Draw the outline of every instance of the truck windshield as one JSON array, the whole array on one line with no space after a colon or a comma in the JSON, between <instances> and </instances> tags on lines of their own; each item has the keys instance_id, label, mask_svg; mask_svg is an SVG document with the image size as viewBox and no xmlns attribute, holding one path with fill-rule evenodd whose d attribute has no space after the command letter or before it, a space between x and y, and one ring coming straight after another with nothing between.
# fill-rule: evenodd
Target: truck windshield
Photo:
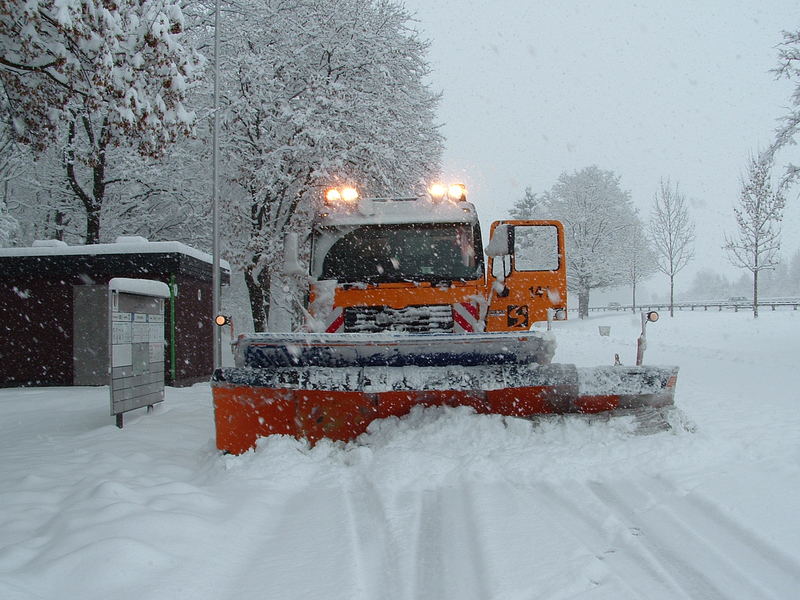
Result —
<instances>
[{"instance_id":1,"label":"truck windshield","mask_svg":"<svg viewBox=\"0 0 800 600\"><path fill-rule=\"evenodd\" d=\"M344 282L375 282L472 280L483 276L482 251L476 252L481 247L480 234L477 225L462 223L444 224L403 224L367 225L345 230L325 230L321 232L315 246L315 265L321 264L321 268L314 269L320 279L334 279Z\"/></svg>"}]
</instances>

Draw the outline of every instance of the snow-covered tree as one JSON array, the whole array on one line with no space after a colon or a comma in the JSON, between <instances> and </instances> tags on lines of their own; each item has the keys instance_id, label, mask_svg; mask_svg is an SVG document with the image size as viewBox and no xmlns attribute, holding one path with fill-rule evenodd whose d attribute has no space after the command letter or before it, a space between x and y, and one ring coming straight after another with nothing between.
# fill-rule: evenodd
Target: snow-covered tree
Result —
<instances>
[{"instance_id":1,"label":"snow-covered tree","mask_svg":"<svg viewBox=\"0 0 800 600\"><path fill-rule=\"evenodd\" d=\"M400 4L390 0L300 0L290 3L274 0L258 0L226 20L226 56L223 63L226 170L239 188L223 199L231 253L227 256L245 273L256 330L265 330L270 303L269 290L275 264L280 264L284 234L293 229L305 240L323 187L340 182L355 183L366 195L405 194L422 189L422 182L438 169L443 141L434 120L438 96L430 91L424 80L429 71L425 56L427 46L410 27L410 16Z\"/></svg>"},{"instance_id":2,"label":"snow-covered tree","mask_svg":"<svg viewBox=\"0 0 800 600\"><path fill-rule=\"evenodd\" d=\"M210 215L210 196L207 177L197 177L198 173L206 173L211 160L208 152L199 148L198 142L178 142L165 156L158 160L142 159L133 155L128 161L119 160L127 166L122 179L109 196L102 212L102 230L107 241L118 235L139 235L151 240L178 240L196 247L209 248L211 220Z\"/></svg>"},{"instance_id":3,"label":"snow-covered tree","mask_svg":"<svg viewBox=\"0 0 800 600\"><path fill-rule=\"evenodd\" d=\"M192 208L190 204L176 201L181 193L180 185L186 180L178 176L180 171L168 167L169 161L178 151L166 148L158 158L144 157L131 151L130 147L111 145L107 136L108 122L105 118L75 112L74 119L65 123L66 143L62 152L62 167L67 184L74 197L80 201L85 217L85 244L98 243L103 238L108 239L119 233L120 225L130 234L137 233L164 238L169 235L164 232L186 219L181 213ZM194 163L194 156L183 151L183 155ZM195 180L197 172L204 173L204 168L195 169Z\"/></svg>"},{"instance_id":4,"label":"snow-covered tree","mask_svg":"<svg viewBox=\"0 0 800 600\"><path fill-rule=\"evenodd\" d=\"M104 199L99 220L101 242L113 241L117 235L140 235L151 240L178 240L197 247L208 248L210 235L209 200L207 172L210 159L200 140L182 140L169 148L159 160L141 157L128 148L116 147L108 150ZM25 173L10 184L8 209L19 222L17 243L28 244L35 239L59 239L71 244L84 243L86 230L86 211L81 201L77 198L66 177L62 150L54 145L29 160Z\"/></svg>"},{"instance_id":5,"label":"snow-covered tree","mask_svg":"<svg viewBox=\"0 0 800 600\"><path fill-rule=\"evenodd\" d=\"M523 197L515 202L511 210L509 211L512 218L519 219L535 218L532 216L538 214L542 204L542 198L529 187L526 187Z\"/></svg>"},{"instance_id":6,"label":"snow-covered tree","mask_svg":"<svg viewBox=\"0 0 800 600\"><path fill-rule=\"evenodd\" d=\"M0 121L0 185L2 185L2 193L0 197L0 247L9 246L18 229L18 220L9 213L9 204L13 184L18 180L23 177L29 165L27 161L27 154L24 149L19 147L4 122Z\"/></svg>"},{"instance_id":7,"label":"snow-covered tree","mask_svg":"<svg viewBox=\"0 0 800 600\"><path fill-rule=\"evenodd\" d=\"M203 60L184 43L184 19L178 0L129 0L115 1L43 0L35 3L22 0L0 0L0 77L7 100L6 108L16 136L40 152L57 140L63 144L62 167L68 187L83 206L86 220L85 243L97 243L100 238L100 220L109 186L121 181L123 169L109 162L114 148L126 148L116 156L123 157L133 150L144 157L160 157L169 145L192 130L196 115L184 106L188 85L196 78Z\"/></svg>"},{"instance_id":8,"label":"snow-covered tree","mask_svg":"<svg viewBox=\"0 0 800 600\"><path fill-rule=\"evenodd\" d=\"M0 120L0 181L5 187L9 183L22 177L29 167L29 157L24 148L20 147L5 125Z\"/></svg>"},{"instance_id":9,"label":"snow-covered tree","mask_svg":"<svg viewBox=\"0 0 800 600\"><path fill-rule=\"evenodd\" d=\"M5 247L9 245L17 229L18 224L15 218L8 214L4 200L0 199L0 247Z\"/></svg>"},{"instance_id":10,"label":"snow-covered tree","mask_svg":"<svg viewBox=\"0 0 800 600\"><path fill-rule=\"evenodd\" d=\"M690 218L685 197L680 191L677 182L674 188L668 179L662 178L652 206L648 232L656 256L657 268L669 278L670 291L669 296L670 316L674 316L674 286L675 278L694 257L694 224Z\"/></svg>"},{"instance_id":11,"label":"snow-covered tree","mask_svg":"<svg viewBox=\"0 0 800 600\"><path fill-rule=\"evenodd\" d=\"M29 243L35 239L56 239L72 243L79 243L83 240L85 217L81 206L72 192L65 183L62 155L58 148L54 147L34 155L27 154L28 162L27 169L24 176L14 181L11 196L8 203L9 209L19 221L19 229L18 242Z\"/></svg>"},{"instance_id":12,"label":"snow-covered tree","mask_svg":"<svg viewBox=\"0 0 800 600\"><path fill-rule=\"evenodd\" d=\"M5 247L11 245L11 242L18 229L18 222L8 211L7 200L8 194L4 192L0 199L0 247ZM8 181L4 181L2 184L5 192L8 188Z\"/></svg>"},{"instance_id":13,"label":"snow-covered tree","mask_svg":"<svg viewBox=\"0 0 800 600\"><path fill-rule=\"evenodd\" d=\"M764 270L773 269L779 262L781 224L785 199L780 191L773 191L771 180L772 160L764 155L750 158L747 174L743 180L738 204L734 209L737 225L737 233L731 237L725 236L725 249L731 262L735 266L749 270L752 274L752 296L754 317L758 317L759 273Z\"/></svg>"},{"instance_id":14,"label":"snow-covered tree","mask_svg":"<svg viewBox=\"0 0 800 600\"><path fill-rule=\"evenodd\" d=\"M202 59L181 42L184 23L180 0L0 0L0 76L16 135L41 149L47 144L46 133L55 131L63 118L73 122L76 110L82 114L102 114L103 130L96 132L98 143L118 143L134 137L142 153L158 154L165 145L193 127L194 115L184 107L186 85L194 78Z\"/></svg>"},{"instance_id":15,"label":"snow-covered tree","mask_svg":"<svg viewBox=\"0 0 800 600\"><path fill-rule=\"evenodd\" d=\"M564 224L567 259L568 287L578 293L579 315L582 319L588 316L589 296L592 289L611 286L625 282L631 241L635 235L636 214L628 192L620 188L620 178L612 172L592 166L570 174L562 173L555 185L536 202L533 194L526 191L526 197L516 203L512 214L518 218L550 218L559 220ZM533 211L529 213L525 206L533 206Z\"/></svg>"},{"instance_id":16,"label":"snow-covered tree","mask_svg":"<svg viewBox=\"0 0 800 600\"><path fill-rule=\"evenodd\" d=\"M774 71L778 78L785 78L793 82L795 87L790 100L791 105L788 111L782 118L782 122L776 133L775 141L769 151L769 155L773 155L779 149L791 145L795 145L797 135L800 131L800 30L783 32L783 41L779 46L779 65ZM785 177L780 186L782 188L796 179L800 174L800 165L788 164Z\"/></svg>"}]
</instances>

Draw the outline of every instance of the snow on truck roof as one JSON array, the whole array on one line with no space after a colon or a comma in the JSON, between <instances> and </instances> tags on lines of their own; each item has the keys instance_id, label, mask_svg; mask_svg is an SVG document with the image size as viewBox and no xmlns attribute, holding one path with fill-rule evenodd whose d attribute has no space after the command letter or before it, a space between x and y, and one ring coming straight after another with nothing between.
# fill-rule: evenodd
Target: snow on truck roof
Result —
<instances>
[{"instance_id":1,"label":"snow on truck roof","mask_svg":"<svg viewBox=\"0 0 800 600\"><path fill-rule=\"evenodd\" d=\"M176 253L185 255L210 264L214 263L211 255L177 241L150 242L145 238L137 236L118 236L114 243L109 243L71 246L57 240L36 240L31 247L22 247L0 248L0 257L47 256L70 256L115 254ZM220 260L220 268L230 271L230 264L224 260Z\"/></svg>"},{"instance_id":2,"label":"snow on truck roof","mask_svg":"<svg viewBox=\"0 0 800 600\"><path fill-rule=\"evenodd\" d=\"M458 202L444 201L435 202L426 197L418 198L362 198L355 207L328 207L318 215L317 224L327 226L348 225L385 224L418 223L451 223L455 222L468 223L477 222L477 215L474 205L465 201Z\"/></svg>"}]
</instances>

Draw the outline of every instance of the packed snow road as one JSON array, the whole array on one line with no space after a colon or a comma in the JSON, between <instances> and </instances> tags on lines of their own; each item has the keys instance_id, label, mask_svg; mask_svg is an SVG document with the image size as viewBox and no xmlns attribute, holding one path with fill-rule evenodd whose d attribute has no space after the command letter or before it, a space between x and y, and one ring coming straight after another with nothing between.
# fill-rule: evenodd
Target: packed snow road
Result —
<instances>
[{"instance_id":1,"label":"packed snow road","mask_svg":"<svg viewBox=\"0 0 800 600\"><path fill-rule=\"evenodd\" d=\"M571 416L528 421L475 415L466 409L424 409L405 418L376 422L365 436L350 445L322 443L311 449L294 439L270 438L242 457L220 456L214 449L209 386L168 390L166 402L150 415L132 413L122 431L114 428L104 388L0 389L0 597L10 599L132 599L320 598L673 599L793 599L800 588L800 518L797 507L800 484L800 420L795 372L800 313L768 312L756 321L744 314L706 313L680 314L649 326L647 363L680 365L673 430L641 435L633 418L593 419ZM557 361L588 365L612 363L615 352L627 363L633 362L639 317L617 313L558 324ZM598 325L611 326L611 337L598 336Z\"/></svg>"}]
</instances>

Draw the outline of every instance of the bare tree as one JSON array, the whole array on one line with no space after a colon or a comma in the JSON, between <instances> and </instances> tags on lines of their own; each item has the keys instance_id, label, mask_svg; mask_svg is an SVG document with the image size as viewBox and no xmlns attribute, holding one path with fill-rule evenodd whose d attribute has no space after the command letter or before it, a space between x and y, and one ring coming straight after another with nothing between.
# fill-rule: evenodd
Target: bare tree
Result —
<instances>
[{"instance_id":1,"label":"bare tree","mask_svg":"<svg viewBox=\"0 0 800 600\"><path fill-rule=\"evenodd\" d=\"M656 256L656 267L669 278L670 288L670 316L674 316L674 283L676 275L694 258L695 227L689 216L685 197L679 190L678 184L673 188L669 179L662 179L654 199L648 231Z\"/></svg>"},{"instance_id":2,"label":"bare tree","mask_svg":"<svg viewBox=\"0 0 800 600\"><path fill-rule=\"evenodd\" d=\"M780 191L773 191L771 181L772 160L764 155L750 158L746 179L743 179L738 206L734 208L738 228L735 237L729 238L726 234L724 247L733 265L751 271L753 278L753 316L758 318L758 299L759 271L775 268L779 261L781 222L785 199Z\"/></svg>"},{"instance_id":3,"label":"bare tree","mask_svg":"<svg viewBox=\"0 0 800 600\"><path fill-rule=\"evenodd\" d=\"M636 293L638 284L650 277L656 270L656 258L649 240L645 233L643 225L637 214L631 225L627 240L626 252L624 259L626 268L625 275L626 283L630 284L632 295L632 309L635 313L637 309Z\"/></svg>"}]
</instances>

